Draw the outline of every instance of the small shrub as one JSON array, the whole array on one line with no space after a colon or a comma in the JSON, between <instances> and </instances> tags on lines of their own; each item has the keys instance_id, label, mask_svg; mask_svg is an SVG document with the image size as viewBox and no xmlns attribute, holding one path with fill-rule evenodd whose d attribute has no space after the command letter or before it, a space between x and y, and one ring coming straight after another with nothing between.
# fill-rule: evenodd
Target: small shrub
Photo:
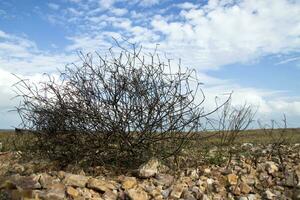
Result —
<instances>
[{"instance_id":1,"label":"small shrub","mask_svg":"<svg viewBox=\"0 0 300 200\"><path fill-rule=\"evenodd\" d=\"M161 158L166 158L178 153L186 143L187 139L201 127L200 120L206 116L202 105L205 99L194 70L188 69L183 70L180 66L175 72L169 61L164 63L157 54L145 54L133 46L127 49L120 46L116 55L112 49L107 57L98 54L95 60L91 54L81 55L82 64L79 66L74 64L67 66L60 75L60 79L56 80L48 75L48 80L38 83L32 83L26 80L21 80L16 85L19 95L22 99L22 103L17 109L23 122L21 127L28 130L36 136L37 140L33 145L40 155L59 161L64 165L71 163L88 162L92 164L136 165L153 156ZM199 102L195 100L196 95L201 98Z\"/></svg>"}]
</instances>

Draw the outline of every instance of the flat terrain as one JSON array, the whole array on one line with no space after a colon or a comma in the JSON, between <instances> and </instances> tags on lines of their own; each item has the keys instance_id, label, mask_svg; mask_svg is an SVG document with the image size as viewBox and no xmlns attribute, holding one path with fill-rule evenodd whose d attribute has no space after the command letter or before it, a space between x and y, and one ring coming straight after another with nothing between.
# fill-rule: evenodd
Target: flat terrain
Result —
<instances>
[{"instance_id":1,"label":"flat terrain","mask_svg":"<svg viewBox=\"0 0 300 200\"><path fill-rule=\"evenodd\" d=\"M184 149L183 153L176 158L171 158L165 161L149 161L136 170L132 171L124 171L120 174L112 173L113 169L102 166L87 166L83 167L71 165L63 169L59 168L56 162L33 158L28 160L22 158L25 153L13 151L14 144L26 147L26 141L31 139L31 135L21 134L17 136L12 132L1 132L0 140L8 151L0 153L0 199L43 199L47 200L54 199L83 199L106 200L113 199L128 200L173 199L195 200L199 199L214 200L230 199L235 200L255 200L266 199L273 200L277 199L300 200L300 150L299 129L287 129L282 135L282 130L276 130L270 135L261 130L244 131L237 139L235 144L230 146L219 146L219 137L210 137L204 142L196 143L192 148ZM285 141L284 145L276 145L276 141ZM200 134L206 137L214 135L215 133Z\"/></svg>"},{"instance_id":2,"label":"flat terrain","mask_svg":"<svg viewBox=\"0 0 300 200\"><path fill-rule=\"evenodd\" d=\"M300 128L292 128L288 129L284 129L264 130L260 129L243 131L239 133L234 143L237 144L247 143L260 144L265 144L274 143L280 140L285 140L285 142L291 144L300 143ZM26 141L30 140L32 136L29 134L17 133L13 130L0 130L0 141L3 146L3 151L14 150L15 145L22 144L26 144ZM205 143L214 145L214 144L218 143L220 139L220 135L215 132L207 132L203 133L199 133L199 141ZM203 140L200 138L204 138Z\"/></svg>"}]
</instances>

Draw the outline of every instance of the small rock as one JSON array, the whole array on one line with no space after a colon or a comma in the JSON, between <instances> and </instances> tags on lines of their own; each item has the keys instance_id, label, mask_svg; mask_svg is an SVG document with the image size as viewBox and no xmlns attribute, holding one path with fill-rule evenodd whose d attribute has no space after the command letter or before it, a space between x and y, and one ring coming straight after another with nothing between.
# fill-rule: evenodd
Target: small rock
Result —
<instances>
[{"instance_id":1,"label":"small rock","mask_svg":"<svg viewBox=\"0 0 300 200\"><path fill-rule=\"evenodd\" d=\"M178 198L178 200L181 196L183 191L186 187L186 185L184 184L176 184L173 188L173 189L170 195L171 198Z\"/></svg>"},{"instance_id":2,"label":"small rock","mask_svg":"<svg viewBox=\"0 0 300 200\"><path fill-rule=\"evenodd\" d=\"M196 200L196 199L191 192L192 191L190 191L186 189L186 190L183 191L182 198L185 200Z\"/></svg>"},{"instance_id":3,"label":"small rock","mask_svg":"<svg viewBox=\"0 0 300 200\"><path fill-rule=\"evenodd\" d=\"M198 187L194 186L192 189L192 192L195 198L198 199L202 199L203 195L203 194Z\"/></svg>"},{"instance_id":4,"label":"small rock","mask_svg":"<svg viewBox=\"0 0 300 200\"><path fill-rule=\"evenodd\" d=\"M107 181L102 180L93 178L88 179L87 188L93 189L101 192L106 192L104 191L116 189L115 185L114 185L111 183Z\"/></svg>"},{"instance_id":5,"label":"small rock","mask_svg":"<svg viewBox=\"0 0 300 200\"><path fill-rule=\"evenodd\" d=\"M253 148L253 144L251 143L244 143L240 146L244 149L249 149Z\"/></svg>"},{"instance_id":6,"label":"small rock","mask_svg":"<svg viewBox=\"0 0 300 200\"><path fill-rule=\"evenodd\" d=\"M296 189L295 191L294 189L293 196L293 200L300 200L300 189Z\"/></svg>"},{"instance_id":7,"label":"small rock","mask_svg":"<svg viewBox=\"0 0 300 200\"><path fill-rule=\"evenodd\" d=\"M65 185L70 186L81 187L85 187L89 179L88 177L82 175L70 174L66 174L63 182L64 182Z\"/></svg>"},{"instance_id":8,"label":"small rock","mask_svg":"<svg viewBox=\"0 0 300 200\"><path fill-rule=\"evenodd\" d=\"M285 183L284 181L285 186L291 187L295 186L297 182L295 176L294 177L294 172L292 171L289 171L285 172Z\"/></svg>"},{"instance_id":9,"label":"small rock","mask_svg":"<svg viewBox=\"0 0 300 200\"><path fill-rule=\"evenodd\" d=\"M13 170L13 172L21 174L22 173L25 171L25 167L24 166L17 163L12 166Z\"/></svg>"},{"instance_id":10,"label":"small rock","mask_svg":"<svg viewBox=\"0 0 300 200\"><path fill-rule=\"evenodd\" d=\"M65 187L64 185L59 183L60 184L55 184L51 186L51 188L47 190L47 192L45 196L46 196L46 199L53 200L59 200L64 199L66 198L65 191Z\"/></svg>"},{"instance_id":11,"label":"small rock","mask_svg":"<svg viewBox=\"0 0 300 200\"><path fill-rule=\"evenodd\" d=\"M234 174L231 174L227 175L227 180L230 185L236 185L238 181L238 177Z\"/></svg>"},{"instance_id":12,"label":"small rock","mask_svg":"<svg viewBox=\"0 0 300 200\"><path fill-rule=\"evenodd\" d=\"M240 195L241 193L241 192L240 188L235 185L233 185L229 187L230 191L235 195Z\"/></svg>"},{"instance_id":13,"label":"small rock","mask_svg":"<svg viewBox=\"0 0 300 200\"><path fill-rule=\"evenodd\" d=\"M16 176L12 179L14 179L12 182L18 187L16 188L20 188L24 190L29 189L40 189L41 187L40 183L38 182L38 178L33 176L27 176L29 177L23 176Z\"/></svg>"},{"instance_id":14,"label":"small rock","mask_svg":"<svg viewBox=\"0 0 300 200\"><path fill-rule=\"evenodd\" d=\"M187 174L189 178L190 177L191 179L195 179L199 178L198 171L197 169L190 169L192 170L188 170Z\"/></svg>"},{"instance_id":15,"label":"small rock","mask_svg":"<svg viewBox=\"0 0 300 200\"><path fill-rule=\"evenodd\" d=\"M149 198L147 193L140 188L136 189L129 189L128 192L128 196L129 196L131 200L148 200Z\"/></svg>"},{"instance_id":16,"label":"small rock","mask_svg":"<svg viewBox=\"0 0 300 200\"><path fill-rule=\"evenodd\" d=\"M158 187L154 188L153 190L149 191L149 192L154 199L164 199L164 197L163 197L161 189Z\"/></svg>"},{"instance_id":17,"label":"small rock","mask_svg":"<svg viewBox=\"0 0 300 200\"><path fill-rule=\"evenodd\" d=\"M144 178L148 178L154 176L158 173L158 168L160 163L159 163L158 159L154 158L151 159L146 163L140 166L138 170L139 177Z\"/></svg>"},{"instance_id":18,"label":"small rock","mask_svg":"<svg viewBox=\"0 0 300 200\"><path fill-rule=\"evenodd\" d=\"M270 189L267 189L264 194L264 197L267 199L272 200L276 195L269 190Z\"/></svg>"},{"instance_id":19,"label":"small rock","mask_svg":"<svg viewBox=\"0 0 300 200\"><path fill-rule=\"evenodd\" d=\"M118 197L117 193L112 192L114 191L108 190L102 195L104 196L102 196L104 200L117 200L118 198Z\"/></svg>"},{"instance_id":20,"label":"small rock","mask_svg":"<svg viewBox=\"0 0 300 200\"><path fill-rule=\"evenodd\" d=\"M169 187L173 182L174 181L174 177L172 175L166 174L158 174L155 176L154 183L157 185L161 185Z\"/></svg>"},{"instance_id":21,"label":"small rock","mask_svg":"<svg viewBox=\"0 0 300 200\"><path fill-rule=\"evenodd\" d=\"M55 179L55 178L51 176L46 173L44 173L40 174L40 176L39 181L43 189L44 188L48 188L52 185L60 182L60 180L59 179Z\"/></svg>"},{"instance_id":22,"label":"small rock","mask_svg":"<svg viewBox=\"0 0 300 200\"><path fill-rule=\"evenodd\" d=\"M243 182L242 181L240 185L239 185L241 193L246 194L250 193L252 188L247 184Z\"/></svg>"},{"instance_id":23,"label":"small rock","mask_svg":"<svg viewBox=\"0 0 300 200\"><path fill-rule=\"evenodd\" d=\"M66 191L68 195L72 197L73 198L78 196L79 194L79 193L76 189L71 186L68 186L67 189L67 191Z\"/></svg>"},{"instance_id":24,"label":"small rock","mask_svg":"<svg viewBox=\"0 0 300 200\"><path fill-rule=\"evenodd\" d=\"M248 200L254 200L261 199L261 197L257 194L250 194L247 196Z\"/></svg>"},{"instance_id":25,"label":"small rock","mask_svg":"<svg viewBox=\"0 0 300 200\"><path fill-rule=\"evenodd\" d=\"M122 188L126 190L127 188L127 190L132 188L137 185L137 181L135 177L125 177L122 183Z\"/></svg>"},{"instance_id":26,"label":"small rock","mask_svg":"<svg viewBox=\"0 0 300 200\"><path fill-rule=\"evenodd\" d=\"M203 172L206 176L207 175L211 174L211 170L209 168L205 168Z\"/></svg>"},{"instance_id":27,"label":"small rock","mask_svg":"<svg viewBox=\"0 0 300 200\"><path fill-rule=\"evenodd\" d=\"M265 168L269 174L273 174L278 171L278 167L277 166L274 162L270 161L269 161L265 163Z\"/></svg>"},{"instance_id":28,"label":"small rock","mask_svg":"<svg viewBox=\"0 0 300 200\"><path fill-rule=\"evenodd\" d=\"M167 188L167 189L161 191L161 193L165 200L166 199L169 197L169 196L171 192L171 188Z\"/></svg>"},{"instance_id":29,"label":"small rock","mask_svg":"<svg viewBox=\"0 0 300 200\"><path fill-rule=\"evenodd\" d=\"M82 190L80 190L81 197L82 195L84 198L85 199L92 199L92 195L91 190L90 190L87 188L82 188Z\"/></svg>"}]
</instances>

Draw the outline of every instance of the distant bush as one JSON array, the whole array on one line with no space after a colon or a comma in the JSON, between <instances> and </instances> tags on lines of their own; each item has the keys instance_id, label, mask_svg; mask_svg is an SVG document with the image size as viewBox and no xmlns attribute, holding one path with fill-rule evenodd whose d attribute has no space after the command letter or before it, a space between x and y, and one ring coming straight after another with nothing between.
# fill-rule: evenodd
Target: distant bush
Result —
<instances>
[{"instance_id":1,"label":"distant bush","mask_svg":"<svg viewBox=\"0 0 300 200\"><path fill-rule=\"evenodd\" d=\"M60 160L62 164L75 163L85 160L92 164L138 164L152 156L163 158L171 156L179 152L185 144L187 138L200 129L201 125L200 120L210 113L204 113L203 104L205 97L201 89L194 70L188 69L183 70L179 65L178 70L174 70L169 61L164 63L156 53L150 54L145 54L133 45L129 48L117 47L118 54L111 50L107 56L97 55L95 60L91 54L79 55L83 63L79 66L74 64L67 66L61 74L59 81L49 76L47 80L39 83L32 83L26 80L21 80L16 85L19 95L22 99L22 103L17 109L22 120L22 128L27 129L36 135L37 139L33 146L40 155L56 160ZM196 101L196 95L200 100Z\"/></svg>"}]
</instances>

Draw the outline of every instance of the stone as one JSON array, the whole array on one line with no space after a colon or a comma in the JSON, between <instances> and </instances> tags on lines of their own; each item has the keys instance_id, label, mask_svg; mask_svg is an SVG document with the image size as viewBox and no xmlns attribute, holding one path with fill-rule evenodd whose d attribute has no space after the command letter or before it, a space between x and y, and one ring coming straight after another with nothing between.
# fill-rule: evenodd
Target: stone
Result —
<instances>
[{"instance_id":1,"label":"stone","mask_svg":"<svg viewBox=\"0 0 300 200\"><path fill-rule=\"evenodd\" d=\"M122 183L122 188L126 190L127 188L127 190L132 188L136 186L137 185L137 181L135 177L125 177Z\"/></svg>"},{"instance_id":2,"label":"stone","mask_svg":"<svg viewBox=\"0 0 300 200\"><path fill-rule=\"evenodd\" d=\"M253 144L251 143L244 143L240 146L244 149L249 149L253 148Z\"/></svg>"},{"instance_id":3,"label":"stone","mask_svg":"<svg viewBox=\"0 0 300 200\"><path fill-rule=\"evenodd\" d=\"M169 187L173 182L174 181L174 177L172 175L166 174L158 174L155 176L154 183L154 184L159 185L161 185Z\"/></svg>"},{"instance_id":4,"label":"stone","mask_svg":"<svg viewBox=\"0 0 300 200\"><path fill-rule=\"evenodd\" d=\"M60 182L60 180L51 176L50 175L46 173L44 173L40 174L40 176L39 181L43 189L44 188L48 188L52 185Z\"/></svg>"},{"instance_id":5,"label":"stone","mask_svg":"<svg viewBox=\"0 0 300 200\"><path fill-rule=\"evenodd\" d=\"M60 178L62 181L64 179L67 173L63 171L59 171L57 174L58 178Z\"/></svg>"},{"instance_id":6,"label":"stone","mask_svg":"<svg viewBox=\"0 0 300 200\"><path fill-rule=\"evenodd\" d=\"M115 185L114 185L111 183L107 181L102 180L93 178L88 179L87 188L93 189L101 192L106 192L107 190L111 190L116 189Z\"/></svg>"},{"instance_id":7,"label":"stone","mask_svg":"<svg viewBox=\"0 0 300 200\"><path fill-rule=\"evenodd\" d=\"M72 197L73 198L77 197L79 194L79 193L76 189L71 186L68 186L66 191L68 195Z\"/></svg>"},{"instance_id":8,"label":"stone","mask_svg":"<svg viewBox=\"0 0 300 200\"><path fill-rule=\"evenodd\" d=\"M196 169L190 169L190 171L189 169L187 173L188 177L190 177L191 179L195 179L194 180L199 178L198 170Z\"/></svg>"},{"instance_id":9,"label":"stone","mask_svg":"<svg viewBox=\"0 0 300 200\"><path fill-rule=\"evenodd\" d=\"M45 196L46 198L44 199L51 200L59 200L64 199L66 198L65 191L65 186L63 184L57 183L59 184L55 184L50 187L47 191Z\"/></svg>"},{"instance_id":10,"label":"stone","mask_svg":"<svg viewBox=\"0 0 300 200\"><path fill-rule=\"evenodd\" d=\"M231 185L236 185L238 181L238 177L234 174L230 174L228 175L227 176L227 180L230 186Z\"/></svg>"},{"instance_id":11,"label":"stone","mask_svg":"<svg viewBox=\"0 0 300 200\"><path fill-rule=\"evenodd\" d=\"M193 196L192 192L186 189L187 190L184 190L182 194L182 198L185 200L195 200L197 199Z\"/></svg>"},{"instance_id":12,"label":"stone","mask_svg":"<svg viewBox=\"0 0 300 200\"><path fill-rule=\"evenodd\" d=\"M277 196L268 189L264 192L264 197L267 199L271 200L275 197Z\"/></svg>"},{"instance_id":13,"label":"stone","mask_svg":"<svg viewBox=\"0 0 300 200\"><path fill-rule=\"evenodd\" d=\"M197 199L202 199L203 195L203 194L197 186L192 187L192 190L191 190L193 194L193 196Z\"/></svg>"},{"instance_id":14,"label":"stone","mask_svg":"<svg viewBox=\"0 0 300 200\"><path fill-rule=\"evenodd\" d=\"M82 175L70 174L66 174L64 179L63 182L64 184L68 186L81 187L85 187L89 179L88 177Z\"/></svg>"},{"instance_id":15,"label":"stone","mask_svg":"<svg viewBox=\"0 0 300 200\"><path fill-rule=\"evenodd\" d=\"M203 172L206 176L207 175L211 174L211 170L209 168L205 168Z\"/></svg>"},{"instance_id":16,"label":"stone","mask_svg":"<svg viewBox=\"0 0 300 200\"><path fill-rule=\"evenodd\" d=\"M133 189L130 189L127 191L128 195L129 196L131 200L148 200L149 198L147 193L143 190L141 188L135 189L131 188Z\"/></svg>"},{"instance_id":17,"label":"stone","mask_svg":"<svg viewBox=\"0 0 300 200\"><path fill-rule=\"evenodd\" d=\"M102 197L104 200L117 200L118 199L118 195L116 191L115 193L113 192L114 191L109 190L105 191L105 192Z\"/></svg>"},{"instance_id":18,"label":"stone","mask_svg":"<svg viewBox=\"0 0 300 200\"><path fill-rule=\"evenodd\" d=\"M173 188L170 195L171 198L175 198L179 199L181 196L183 191L186 187L186 185L184 184L175 184Z\"/></svg>"},{"instance_id":19,"label":"stone","mask_svg":"<svg viewBox=\"0 0 300 200\"><path fill-rule=\"evenodd\" d=\"M82 196L86 199L91 199L92 198L92 194L90 190L91 189L86 188L82 188L82 190L80 192Z\"/></svg>"},{"instance_id":20,"label":"stone","mask_svg":"<svg viewBox=\"0 0 300 200\"><path fill-rule=\"evenodd\" d=\"M24 166L17 163L16 163L11 167L13 168L13 172L15 173L19 173L20 174L24 172L25 171L25 167Z\"/></svg>"},{"instance_id":21,"label":"stone","mask_svg":"<svg viewBox=\"0 0 300 200\"><path fill-rule=\"evenodd\" d=\"M285 173L285 177L284 175L285 179L284 184L285 186L292 187L296 185L297 183L295 176L293 171L286 171Z\"/></svg>"},{"instance_id":22,"label":"stone","mask_svg":"<svg viewBox=\"0 0 300 200\"><path fill-rule=\"evenodd\" d=\"M243 182L244 182L249 185L251 186L255 185L256 181L256 177L252 175L248 175L248 176L242 178Z\"/></svg>"},{"instance_id":23,"label":"stone","mask_svg":"<svg viewBox=\"0 0 300 200\"><path fill-rule=\"evenodd\" d=\"M139 177L143 178L147 178L155 176L158 172L158 168L160 164L158 160L159 159L153 158L151 159L147 162L148 163L143 164L139 167L138 172Z\"/></svg>"},{"instance_id":24,"label":"stone","mask_svg":"<svg viewBox=\"0 0 300 200\"><path fill-rule=\"evenodd\" d=\"M164 197L163 197L161 188L157 187L155 188L149 192L154 199L164 199Z\"/></svg>"},{"instance_id":25,"label":"stone","mask_svg":"<svg viewBox=\"0 0 300 200\"><path fill-rule=\"evenodd\" d=\"M250 193L252 189L249 185L243 182L241 182L239 186L240 188L241 193L246 194Z\"/></svg>"},{"instance_id":26,"label":"stone","mask_svg":"<svg viewBox=\"0 0 300 200\"><path fill-rule=\"evenodd\" d=\"M161 193L165 200L166 199L170 196L171 191L172 191L170 187L166 189L161 191Z\"/></svg>"},{"instance_id":27,"label":"stone","mask_svg":"<svg viewBox=\"0 0 300 200\"><path fill-rule=\"evenodd\" d=\"M261 199L261 197L257 194L250 194L247 196L248 200L254 200Z\"/></svg>"},{"instance_id":28,"label":"stone","mask_svg":"<svg viewBox=\"0 0 300 200\"><path fill-rule=\"evenodd\" d=\"M33 195L32 190L28 189L24 190L20 189L15 189L11 191L11 199L14 199L12 200L17 199L15 200L20 199L29 199L33 198Z\"/></svg>"},{"instance_id":29,"label":"stone","mask_svg":"<svg viewBox=\"0 0 300 200\"><path fill-rule=\"evenodd\" d=\"M266 170L269 174L273 174L279 170L277 165L275 165L277 164L271 161L267 161L265 164L265 168Z\"/></svg>"},{"instance_id":30,"label":"stone","mask_svg":"<svg viewBox=\"0 0 300 200\"><path fill-rule=\"evenodd\" d=\"M17 186L15 187L20 188L24 190L29 189L40 189L41 187L40 183L38 182L38 178L34 176L27 176L29 177L23 176L16 176L12 179L14 179L12 182Z\"/></svg>"},{"instance_id":31,"label":"stone","mask_svg":"<svg viewBox=\"0 0 300 200\"><path fill-rule=\"evenodd\" d=\"M229 187L230 191L235 195L240 195L241 193L241 191L239 187L236 186L238 185L233 185Z\"/></svg>"},{"instance_id":32,"label":"stone","mask_svg":"<svg viewBox=\"0 0 300 200\"><path fill-rule=\"evenodd\" d=\"M295 191L294 189L293 196L293 200L300 200L300 189L296 189Z\"/></svg>"}]
</instances>

